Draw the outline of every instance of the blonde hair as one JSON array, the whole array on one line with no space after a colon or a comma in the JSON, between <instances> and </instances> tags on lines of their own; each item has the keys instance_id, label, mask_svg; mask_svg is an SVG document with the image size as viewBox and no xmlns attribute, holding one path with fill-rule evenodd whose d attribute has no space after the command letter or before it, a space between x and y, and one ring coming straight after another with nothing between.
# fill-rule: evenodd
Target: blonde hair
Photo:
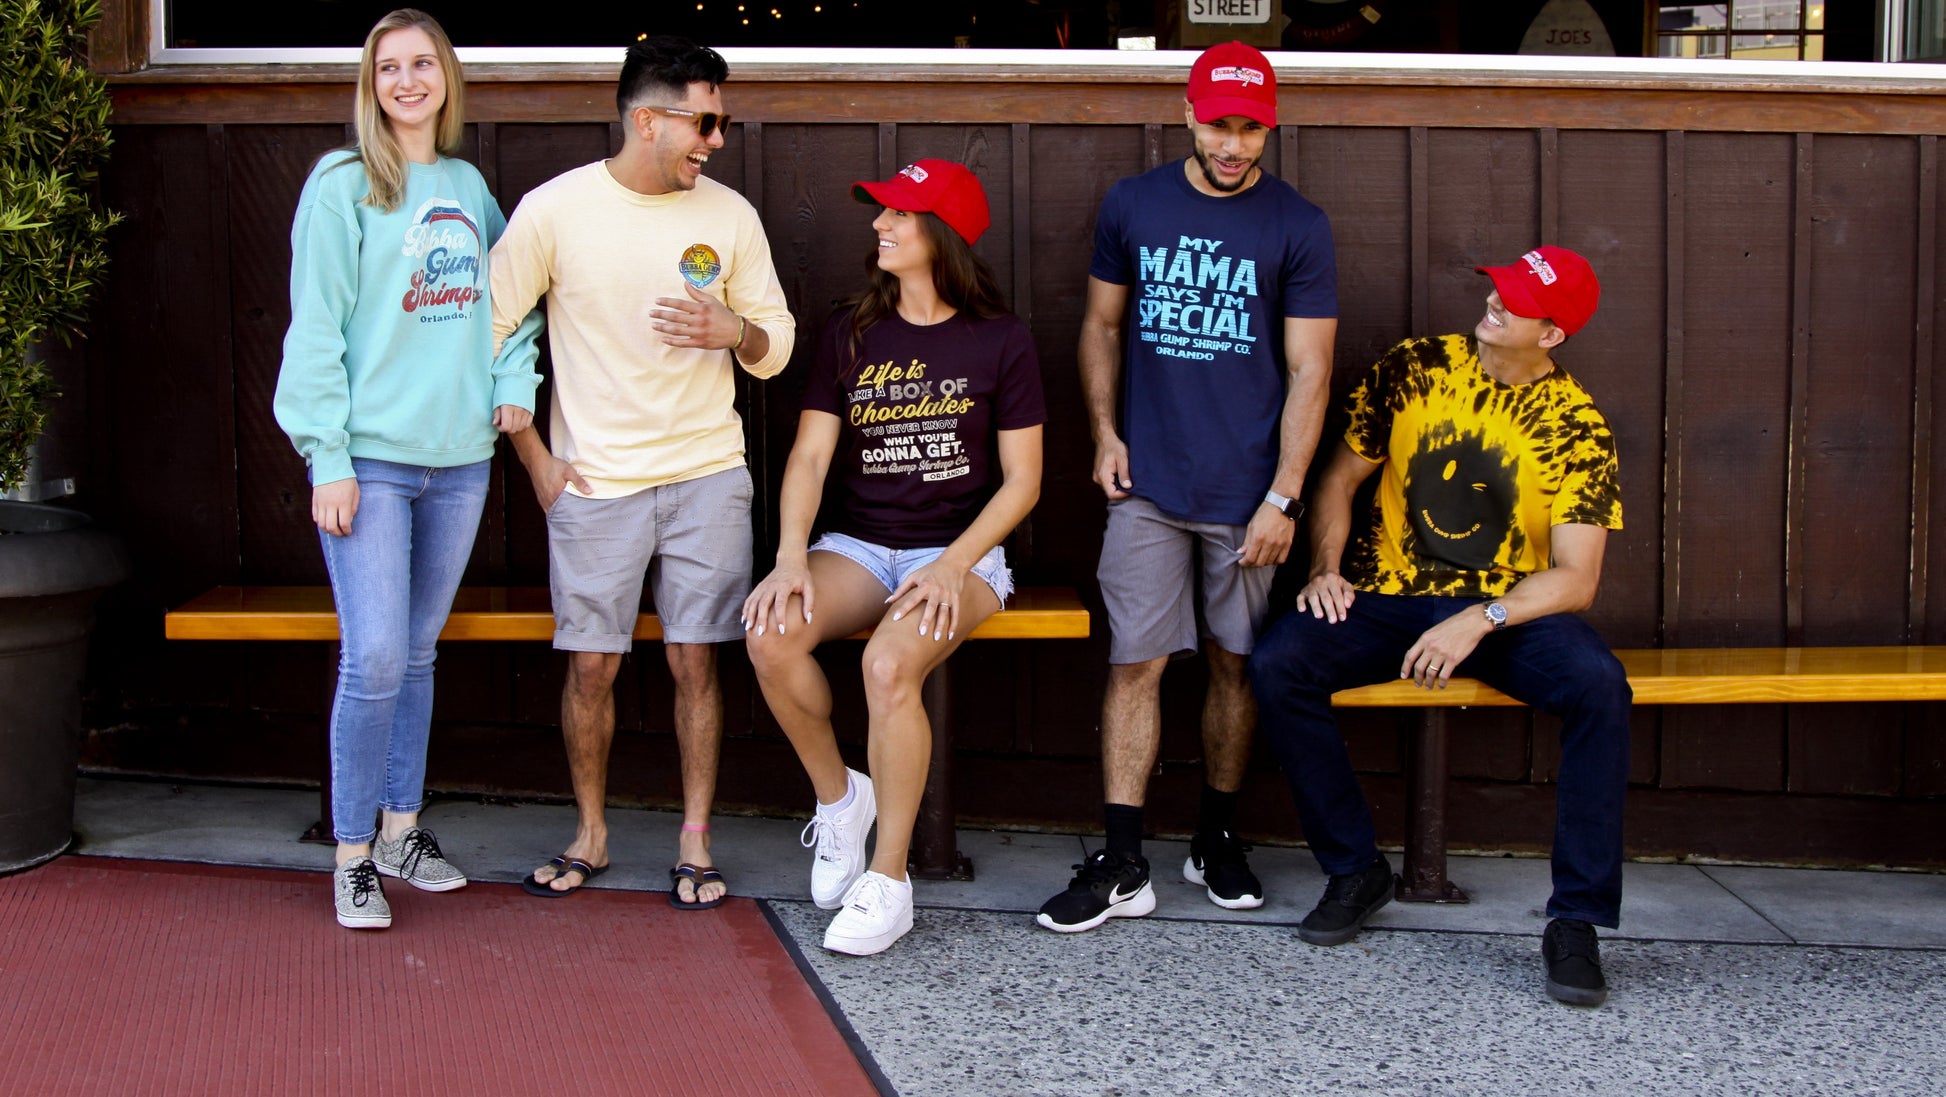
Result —
<instances>
[{"instance_id":1,"label":"blonde hair","mask_svg":"<svg viewBox=\"0 0 1946 1097\"><path fill-rule=\"evenodd\" d=\"M364 167L371 190L363 201L388 213L396 209L404 195L409 170L407 159L375 94L376 53L380 40L392 31L417 27L430 38L445 81L445 98L439 113L435 136L436 152L449 157L459 150L464 128L464 77L448 35L432 16L418 9L402 8L385 15L370 31L362 49L355 98L356 155Z\"/></svg>"}]
</instances>

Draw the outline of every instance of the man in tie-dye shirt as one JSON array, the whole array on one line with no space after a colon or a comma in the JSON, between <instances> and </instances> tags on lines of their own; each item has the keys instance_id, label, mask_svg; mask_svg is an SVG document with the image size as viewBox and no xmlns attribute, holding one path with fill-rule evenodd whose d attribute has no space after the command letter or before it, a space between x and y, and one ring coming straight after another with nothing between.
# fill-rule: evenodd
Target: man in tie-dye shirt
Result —
<instances>
[{"instance_id":1,"label":"man in tie-dye shirt","mask_svg":"<svg viewBox=\"0 0 1946 1097\"><path fill-rule=\"evenodd\" d=\"M1593 316L1600 292L1596 275L1583 256L1547 245L1504 267L1480 268L1494 283L1473 333L1409 340L1388 351L1347 398L1350 425L1316 486L1310 509L1311 576L1289 612L1260 640L1249 663L1263 731L1283 762L1306 838L1329 880L1322 900L1300 925L1299 936L1322 946L1346 942L1393 895L1393 871L1376 846L1372 819L1330 709L1331 693L1397 676L1440 689L1456 674L1477 678L1562 721L1550 924L1542 941L1549 994L1568 1004L1598 1006L1607 996L1594 926L1618 926L1622 876L1622 809L1627 777L1630 692L1623 669L1598 635L1577 616L1595 597L1608 531L1621 528L1617 451L1611 433L1587 392L1552 355ZM1354 491L1375 472L1381 476L1365 530L1351 546Z\"/></svg>"}]
</instances>

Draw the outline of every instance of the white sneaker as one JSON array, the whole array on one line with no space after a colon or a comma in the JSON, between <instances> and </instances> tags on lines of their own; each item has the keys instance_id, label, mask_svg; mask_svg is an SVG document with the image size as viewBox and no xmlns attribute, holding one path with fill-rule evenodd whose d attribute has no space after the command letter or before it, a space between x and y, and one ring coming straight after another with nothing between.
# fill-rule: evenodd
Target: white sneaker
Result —
<instances>
[{"instance_id":1,"label":"white sneaker","mask_svg":"<svg viewBox=\"0 0 1946 1097\"><path fill-rule=\"evenodd\" d=\"M845 896L843 908L830 924L823 941L823 947L831 951L860 956L871 955L883 951L912 929L912 886L910 881L897 881L876 872L865 872Z\"/></svg>"},{"instance_id":2,"label":"white sneaker","mask_svg":"<svg viewBox=\"0 0 1946 1097\"><path fill-rule=\"evenodd\" d=\"M835 909L843 905L847 892L866 869L865 841L876 817L876 802L871 780L867 775L847 769L853 795L853 804L842 812L820 803L800 836L801 845L816 850L811 875L811 895L815 904L821 909Z\"/></svg>"}]
</instances>

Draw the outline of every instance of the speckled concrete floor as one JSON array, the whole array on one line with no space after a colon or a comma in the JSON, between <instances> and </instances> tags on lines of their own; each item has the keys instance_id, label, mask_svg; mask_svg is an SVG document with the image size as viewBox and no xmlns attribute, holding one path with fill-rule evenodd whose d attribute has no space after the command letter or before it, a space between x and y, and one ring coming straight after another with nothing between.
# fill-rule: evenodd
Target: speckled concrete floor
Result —
<instances>
[{"instance_id":1,"label":"speckled concrete floor","mask_svg":"<svg viewBox=\"0 0 1946 1097\"><path fill-rule=\"evenodd\" d=\"M1543 859L1452 857L1451 875L1474 895L1470 906L1389 905L1355 943L1329 950L1302 944L1290 928L1318 895L1323 880L1306 850L1262 847L1251 857L1271 900L1259 911L1221 911L1180 880L1181 843L1149 843L1159 899L1157 915L1071 936L1039 930L1030 913L1062 886L1091 843L1068 835L963 831L959 840L980 873L973 883L919 883L914 933L886 953L865 959L832 955L818 947L830 915L806 902L809 855L797 842L802 819L717 818L714 851L738 895L763 898L880 1073L898 1093L915 1096L1377 1093L1381 1094L1926 1095L1946 1094L1946 875L1664 864L1627 865L1622 932L1602 934L1612 999L1599 1011L1569 1009L1545 998L1538 949L1549 876ZM294 841L318 810L315 792L84 779L77 807L79 853L327 870L329 849ZM476 879L511 883L560 847L574 827L569 806L438 801L425 814L449 855ZM664 812L611 811L613 868L596 887L665 889L679 819Z\"/></svg>"},{"instance_id":2,"label":"speckled concrete floor","mask_svg":"<svg viewBox=\"0 0 1946 1097\"><path fill-rule=\"evenodd\" d=\"M1336 950L1308 946L1283 927L1175 921L1117 921L1091 933L1064 937L1041 930L1015 913L920 910L912 934L886 953L863 959L830 955L817 946L830 914L803 903L777 902L774 910L899 1093L943 1095L1404 1094L1908 1094L1935 1097L1946 1085L1946 951L1618 941L1603 945L1614 996L1600 1011L1568 1009L1545 998L1535 939L1502 934L1372 930Z\"/></svg>"}]
</instances>

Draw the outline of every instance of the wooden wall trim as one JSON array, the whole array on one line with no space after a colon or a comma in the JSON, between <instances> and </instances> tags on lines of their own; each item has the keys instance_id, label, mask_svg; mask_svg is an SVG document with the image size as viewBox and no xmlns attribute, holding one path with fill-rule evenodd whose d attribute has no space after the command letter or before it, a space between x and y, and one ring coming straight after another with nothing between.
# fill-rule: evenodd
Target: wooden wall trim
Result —
<instances>
[{"instance_id":1,"label":"wooden wall trim","mask_svg":"<svg viewBox=\"0 0 1946 1097\"><path fill-rule=\"evenodd\" d=\"M1745 88L1699 91L1647 82L1624 87L1478 86L1468 83L1316 84L1299 81L1281 86L1279 117L1286 126L1408 126L1609 130L1923 134L1937 132L1946 111L1946 93L1864 87L1847 91ZM1109 83L1068 72L1059 82L1040 80L917 83L883 78L867 81L841 76L817 80L732 79L725 93L738 117L777 123L875 122L1077 124L1180 124L1180 83ZM327 79L307 79L280 66L271 72L219 76L176 68L110 77L118 125L216 122L300 123L336 120L350 114L349 72L337 71ZM469 116L472 121L517 122L608 121L614 116L612 78L515 82L469 72Z\"/></svg>"},{"instance_id":2,"label":"wooden wall trim","mask_svg":"<svg viewBox=\"0 0 1946 1097\"><path fill-rule=\"evenodd\" d=\"M1672 131L1665 134L1664 359L1662 463L1662 584L1657 641L1664 646L1678 646L1682 616L1681 581L1681 521L1684 463L1683 409L1685 401L1685 304L1686 162L1683 132Z\"/></svg>"},{"instance_id":3,"label":"wooden wall trim","mask_svg":"<svg viewBox=\"0 0 1946 1097\"><path fill-rule=\"evenodd\" d=\"M110 0L103 4L101 18L89 35L88 53L90 68L106 76L132 73L142 68L147 58L148 6L140 0Z\"/></svg>"},{"instance_id":4,"label":"wooden wall trim","mask_svg":"<svg viewBox=\"0 0 1946 1097\"><path fill-rule=\"evenodd\" d=\"M1808 452L1811 294L1814 236L1814 151L1812 134L1804 133L1796 136L1794 160L1793 224L1791 238L1792 291L1790 309L1790 371L1785 510L1786 524L1784 578L1786 645L1796 646L1804 644L1805 556L1804 522Z\"/></svg>"},{"instance_id":5,"label":"wooden wall trim","mask_svg":"<svg viewBox=\"0 0 1946 1097\"><path fill-rule=\"evenodd\" d=\"M1428 129L1423 126L1410 127L1408 138L1409 180L1408 188L1409 216L1410 316L1412 332L1431 330L1430 213L1430 158Z\"/></svg>"},{"instance_id":6,"label":"wooden wall trim","mask_svg":"<svg viewBox=\"0 0 1946 1097\"><path fill-rule=\"evenodd\" d=\"M1920 138L1915 200L1917 209L1915 261L1915 326L1913 350L1914 409L1911 424L1912 466L1909 591L1907 643L1918 642L1925 635L1928 612L1933 447L1931 443L1935 393L1934 383L1935 313L1938 303L1937 277L1939 250L1937 209L1939 204L1938 138L1930 135Z\"/></svg>"}]
</instances>

